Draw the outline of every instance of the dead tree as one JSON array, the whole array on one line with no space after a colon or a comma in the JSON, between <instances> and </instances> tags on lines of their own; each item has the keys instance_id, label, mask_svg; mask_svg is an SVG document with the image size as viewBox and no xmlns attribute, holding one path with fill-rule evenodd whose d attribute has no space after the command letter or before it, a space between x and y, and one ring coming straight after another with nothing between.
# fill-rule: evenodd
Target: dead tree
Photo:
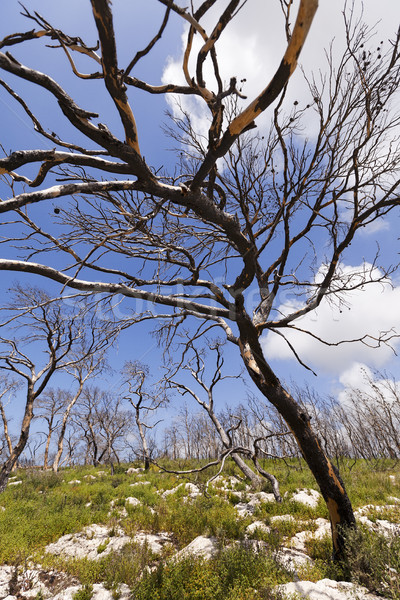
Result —
<instances>
[{"instance_id":1,"label":"dead tree","mask_svg":"<svg viewBox=\"0 0 400 600\"><path fill-rule=\"evenodd\" d=\"M24 383L25 391L25 406L18 440L0 470L0 492L5 490L10 474L27 444L36 401L45 390L56 372L70 368L87 358L86 351L80 353L83 334L87 322L84 316L68 311L61 301L54 301L41 289L30 287L17 287L14 291L13 303L6 310L7 315L3 327L14 325L18 336L8 338L0 337L0 369L7 371Z\"/></svg>"},{"instance_id":2,"label":"dead tree","mask_svg":"<svg viewBox=\"0 0 400 600\"><path fill-rule=\"evenodd\" d=\"M9 402L12 402L13 397L20 387L20 382L17 381L3 374L0 378L2 390L0 393L0 413L3 426L4 437L4 441L8 450L8 455L11 456L13 449L13 442L9 430L9 420L6 413L6 407ZM8 400L5 405L3 398L8 395ZM13 466L12 471L16 469L17 463ZM3 448L0 453L1 455L3 452Z\"/></svg>"},{"instance_id":3,"label":"dead tree","mask_svg":"<svg viewBox=\"0 0 400 600\"><path fill-rule=\"evenodd\" d=\"M35 416L36 419L43 420L47 425L47 429L42 433L45 435L43 463L43 469L47 470L49 466L49 459L50 445L54 434L60 426L60 422L59 418L61 414L65 409L69 396L67 392L59 388L55 389L51 388L39 397L36 403L36 408L40 411Z\"/></svg>"},{"instance_id":4,"label":"dead tree","mask_svg":"<svg viewBox=\"0 0 400 600\"><path fill-rule=\"evenodd\" d=\"M132 302L132 323L154 317L171 322L170 333L184 323L195 329L196 320L204 324L194 335L218 327L238 350L249 375L261 394L276 407L295 437L329 508L335 552L339 554L343 546L342 527L354 525L354 515L344 485L322 448L301 407L271 367L259 337L266 332L285 337L285 332L302 331L301 319L328 299L334 300L373 278L369 268L361 269L357 279L341 270L342 257L357 235L398 206L399 148L391 140L400 119L395 109L399 87L399 34L389 48L369 56L366 51L370 36L365 26L345 21L348 46L335 64L331 53L323 81L309 79L310 104L286 103L286 92L317 8L317 0L300 0L297 18L291 31L290 2L280 4L286 12L282 30L288 46L272 79L255 98L237 105L236 112L228 109L241 94L234 76L226 86L220 76L217 48L231 19L240 17L240 0L231 0L208 33L202 23L217 3L204 1L193 12L167 0L159 0L166 8L164 21L145 49L138 49L127 66L119 64L111 3L106 0L90 0L99 42L82 40L36 14L24 13L38 28L8 35L0 43L0 68L6 77L20 78L56 101L65 120L80 133L74 143L47 129L33 113L26 101L4 80L0 84L26 114L35 130L55 146L50 150L36 149L11 152L0 160L0 170L12 193L0 203L1 213L13 212L3 238L21 247L19 255L5 253L0 269L35 274L84 293L120 294ZM187 114L173 125L174 135L185 144L179 151L185 156L165 175L150 167L152 157L141 155L138 130L129 99L130 91L149 95L164 94L191 95L204 105L211 119L207 137L197 135ZM113 102L124 132L119 140L91 109L82 108L61 85L37 66L24 65L16 55L21 45L50 43L49 52L62 52L83 89L100 93L100 83ZM167 32L171 14L189 24L188 37L182 63L184 84L153 85L134 76L136 67ZM28 207L57 198L54 223ZM271 107L272 119L266 135L251 135L258 116ZM280 292L292 293L297 299L284 313L280 308ZM361 337L369 345L387 343L392 333ZM307 140L308 114L318 121L318 134ZM30 177L20 168L40 164L37 176ZM149 310L137 315L136 300L148 302ZM205 62L212 64L214 76L206 77ZM194 36L203 40L194 58ZM383 282L391 270L383 266L380 275ZM14 234L18 222L28 234ZM60 180L54 186L50 176L58 171ZM153 304L165 307L163 314L157 314ZM320 340L335 344L349 340ZM57 253L58 265L49 259ZM130 30L129 45L136 38ZM302 360L288 339L291 350ZM92 72L83 71L91 62ZM324 258L316 260L320 248Z\"/></svg>"},{"instance_id":5,"label":"dead tree","mask_svg":"<svg viewBox=\"0 0 400 600\"><path fill-rule=\"evenodd\" d=\"M124 408L121 396L103 390L96 386L85 386L79 398L73 420L86 444L85 455L85 463L91 462L95 467L103 461L109 463L112 474L114 470L114 462L120 463L119 453L127 447L126 439L131 433L132 426L129 412Z\"/></svg>"},{"instance_id":6,"label":"dead tree","mask_svg":"<svg viewBox=\"0 0 400 600\"><path fill-rule=\"evenodd\" d=\"M275 476L262 469L258 460L260 437L255 440L253 448L240 446L233 442L233 431L241 426L240 418L236 424L228 429L224 428L215 410L215 389L218 384L227 379L235 378L237 379L241 376L231 376L223 374L224 360L220 343L216 343L209 349L213 351L211 364L216 365L208 384L206 380L206 369L204 352L198 350L191 342L186 347L182 359L177 368L173 369L172 375L166 375L165 382L168 387L175 389L183 396L188 395L192 398L205 410L219 435L224 450L228 450L232 459L245 476L249 479L253 488L259 488L262 482L261 478L249 467L242 457L251 458L259 474L270 482L276 501L281 502L278 482ZM197 386L199 393L185 383L176 379L176 374L180 372L189 371Z\"/></svg>"},{"instance_id":7,"label":"dead tree","mask_svg":"<svg viewBox=\"0 0 400 600\"><path fill-rule=\"evenodd\" d=\"M72 363L70 367L66 367L65 369L73 379L77 386L74 392L70 395L63 412L58 434L57 449L52 465L52 471L57 473L64 448L64 440L67 426L71 413L83 390L88 380L97 375L105 368L105 355L109 347L113 342L113 336L109 329L108 324L97 319L92 319L90 325L83 334L80 347L75 353L77 361Z\"/></svg>"},{"instance_id":8,"label":"dead tree","mask_svg":"<svg viewBox=\"0 0 400 600\"><path fill-rule=\"evenodd\" d=\"M166 404L166 397L161 393L154 391L148 391L145 386L146 378L149 374L148 367L137 362L130 361L125 364L123 371L124 379L123 385L129 389L129 395L124 396L124 400L128 400L134 410L134 417L141 443L141 459L143 460L145 470L150 469L151 459L151 455L145 430L154 429L161 420L151 423L148 420L150 415Z\"/></svg>"}]
</instances>

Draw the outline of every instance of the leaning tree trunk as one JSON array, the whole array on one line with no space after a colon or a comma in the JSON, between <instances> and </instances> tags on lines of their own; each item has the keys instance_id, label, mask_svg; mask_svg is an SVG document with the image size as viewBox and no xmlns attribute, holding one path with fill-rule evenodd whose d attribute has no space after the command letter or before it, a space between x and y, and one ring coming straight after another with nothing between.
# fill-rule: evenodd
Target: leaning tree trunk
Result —
<instances>
[{"instance_id":1,"label":"leaning tree trunk","mask_svg":"<svg viewBox=\"0 0 400 600\"><path fill-rule=\"evenodd\" d=\"M9 453L9 456L11 456L13 452L12 440L9 434L8 423L4 409L3 405L0 401L0 412L2 419L3 423L4 435L6 440ZM16 461L12 468L12 472L16 470L17 466L17 462Z\"/></svg>"},{"instance_id":2,"label":"leaning tree trunk","mask_svg":"<svg viewBox=\"0 0 400 600\"><path fill-rule=\"evenodd\" d=\"M303 455L320 488L323 497L327 505L331 524L334 558L338 560L343 556L345 539L344 530L355 525L355 518L351 504L343 483L338 472L324 452L317 436L310 425L310 418L284 387L265 360L259 341L257 332L253 325L246 317L238 323L241 335L240 350L246 368L257 387L278 411L286 422L295 437Z\"/></svg>"},{"instance_id":3,"label":"leaning tree trunk","mask_svg":"<svg viewBox=\"0 0 400 600\"><path fill-rule=\"evenodd\" d=\"M11 451L10 455L3 465L0 471L0 494L6 489L9 477L14 468L17 464L18 460L26 446L29 436L30 425L33 417L33 407L34 399L33 386L28 384L27 398L23 420L22 422L20 436L18 442Z\"/></svg>"},{"instance_id":4,"label":"leaning tree trunk","mask_svg":"<svg viewBox=\"0 0 400 600\"><path fill-rule=\"evenodd\" d=\"M260 488L262 484L262 480L246 463L238 454L233 452L231 455L232 459L245 476L251 483L251 487L254 489Z\"/></svg>"}]
</instances>

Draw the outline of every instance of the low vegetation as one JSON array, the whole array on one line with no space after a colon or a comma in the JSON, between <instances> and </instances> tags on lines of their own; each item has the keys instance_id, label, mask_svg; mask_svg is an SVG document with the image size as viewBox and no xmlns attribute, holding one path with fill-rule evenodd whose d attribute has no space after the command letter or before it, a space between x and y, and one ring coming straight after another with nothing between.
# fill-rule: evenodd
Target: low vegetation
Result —
<instances>
[{"instance_id":1,"label":"low vegetation","mask_svg":"<svg viewBox=\"0 0 400 600\"><path fill-rule=\"evenodd\" d=\"M238 518L237 504L247 502L250 492L231 463L224 474L227 482L232 474L230 490L223 489L221 480L204 487L210 473L201 473L195 482L202 493L188 499L183 485L174 493L163 493L187 482L153 467L146 473L125 474L130 465L117 465L113 476L106 468L80 467L63 469L58 474L36 470L19 470L1 497L0 522L0 564L26 569L38 563L45 572L54 569L76 579L82 585L76 600L90 599L95 583L102 583L117 598L120 584L128 584L136 600L234 600L279 599L281 595L276 586L293 580L295 572L277 560L277 555L288 539L304 529L306 522L309 530L315 529L315 519L329 517L322 499L314 508L289 500L297 488L312 488L312 477L298 460L289 466L279 462L265 466L279 476L283 503L267 502L256 505L253 513ZM331 561L332 547L329 535L306 541L307 552L314 562L296 567L296 576L313 582L325 578L354 581L387 598L400 600L400 538L380 536L362 525L347 536L346 563L338 566ZM384 508L393 496L400 496L400 467L394 463L385 465L385 470L372 472L362 460L342 470L355 509L372 504L369 517L373 521L388 518L393 523L400 523L400 507ZM45 551L46 546L67 534L77 533L90 524L104 525L108 535L98 547L96 559L56 556ZM188 555L177 561L173 556L198 536L213 537L217 550L210 559ZM134 538L138 532L153 534L168 532L169 540L157 555L148 544L137 543ZM117 553L109 550L112 538L122 533L131 540ZM254 521L260 521L267 527L248 534L245 529ZM293 518L273 519L278 515L291 515ZM126 502L127 498L136 498L140 503Z\"/></svg>"}]
</instances>

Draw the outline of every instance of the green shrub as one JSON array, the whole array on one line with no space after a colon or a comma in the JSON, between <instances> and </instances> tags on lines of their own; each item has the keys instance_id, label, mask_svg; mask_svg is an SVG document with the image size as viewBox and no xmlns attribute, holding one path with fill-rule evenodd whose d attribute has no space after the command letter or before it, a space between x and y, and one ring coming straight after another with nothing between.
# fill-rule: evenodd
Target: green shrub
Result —
<instances>
[{"instance_id":1,"label":"green shrub","mask_svg":"<svg viewBox=\"0 0 400 600\"><path fill-rule=\"evenodd\" d=\"M171 561L165 564L160 564L155 571L145 573L143 578L136 587L134 596L138 600L270 600L278 598L273 587L288 580L283 569L277 565L269 555L264 552L255 553L252 549L242 545L238 545L232 548L221 550L216 556L208 561L204 559L187 558L179 562Z\"/></svg>"},{"instance_id":2,"label":"green shrub","mask_svg":"<svg viewBox=\"0 0 400 600\"><path fill-rule=\"evenodd\" d=\"M345 573L354 581L366 587L371 591L396 600L400 600L400 536L389 538L379 535L364 527L359 527L346 533L345 561L343 567Z\"/></svg>"},{"instance_id":3,"label":"green shrub","mask_svg":"<svg viewBox=\"0 0 400 600\"><path fill-rule=\"evenodd\" d=\"M75 593L73 597L73 600L91 600L93 593L93 589L92 585L86 584L82 587L82 588Z\"/></svg>"}]
</instances>

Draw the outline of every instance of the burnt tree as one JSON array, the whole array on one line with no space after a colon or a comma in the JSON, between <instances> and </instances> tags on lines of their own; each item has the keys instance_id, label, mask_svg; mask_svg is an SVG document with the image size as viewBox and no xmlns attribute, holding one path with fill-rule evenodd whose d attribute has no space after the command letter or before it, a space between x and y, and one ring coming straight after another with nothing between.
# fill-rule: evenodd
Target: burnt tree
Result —
<instances>
[{"instance_id":1,"label":"burnt tree","mask_svg":"<svg viewBox=\"0 0 400 600\"><path fill-rule=\"evenodd\" d=\"M340 553L343 541L339 526L353 526L354 516L347 493L296 398L291 395L271 367L259 338L268 331L280 336L293 329L302 330L300 319L328 299L334 300L361 283L340 269L342 257L359 232L398 207L399 149L391 140L400 119L392 108L399 88L399 36L371 60L365 58L370 36L363 24L351 22L353 12L345 21L348 45L338 60L328 53L327 75L320 80L304 80L311 96L310 104L286 102L288 87L318 5L317 0L301 0L294 26L290 29L292 3L280 3L285 13L281 31L288 45L270 82L252 99L246 102L234 76L226 86L221 77L217 51L230 20L240 17L240 0L231 0L219 16L215 16L216 0L203 0L192 12L167 0L158 0L166 9L159 28L144 49L138 49L125 67L118 60L112 6L107 0L90 0L98 39L84 41L35 13L24 12L35 28L6 36L0 43L0 68L5 78L0 84L31 121L34 129L54 145L53 149L14 150L0 160L0 172L12 191L0 204L0 213L11 213L12 230L5 235L26 253L24 258L7 254L0 261L0 270L33 273L85 294L123 295L132 307L131 324L154 317L165 323L166 345L184 322L195 337L217 328L238 350L249 376L259 391L276 407L295 437L328 505L336 554ZM152 168L141 154L138 129L130 102L131 94L192 96L205 106L209 126L207 136L197 134L188 114L174 115L170 131L179 144L178 160L166 175ZM49 44L48 52L61 52L84 90L100 93L100 83L113 104L124 132L120 140L94 111L80 106L60 83L35 65L26 65L18 55L27 44ZM155 85L136 77L138 65L167 34L172 19L182 19L189 27L182 62L184 82ZM73 142L44 126L12 84L17 79L57 101L63 119L79 133ZM283 289L296 295L297 304L283 314L278 296ZM40 217L34 205L48 206L57 197L54 222ZM255 131L257 117L268 109L272 119L263 136ZM308 139L304 133L310 113L318 125L317 134ZM391 334L365 337L360 341L378 345L388 340ZM148 302L148 310L137 314L136 300ZM208 32L203 24L210 14L214 22ZM359 274L366 284L371 278L367 269ZM18 223L26 236L14 234ZM52 173L58 173L59 180L53 186ZM382 281L391 272L382 268ZM195 51L195 40L201 39L200 48ZM316 259L322 247L325 256ZM38 163L37 175L30 175ZM156 305L164 307L158 315Z\"/></svg>"}]
</instances>

